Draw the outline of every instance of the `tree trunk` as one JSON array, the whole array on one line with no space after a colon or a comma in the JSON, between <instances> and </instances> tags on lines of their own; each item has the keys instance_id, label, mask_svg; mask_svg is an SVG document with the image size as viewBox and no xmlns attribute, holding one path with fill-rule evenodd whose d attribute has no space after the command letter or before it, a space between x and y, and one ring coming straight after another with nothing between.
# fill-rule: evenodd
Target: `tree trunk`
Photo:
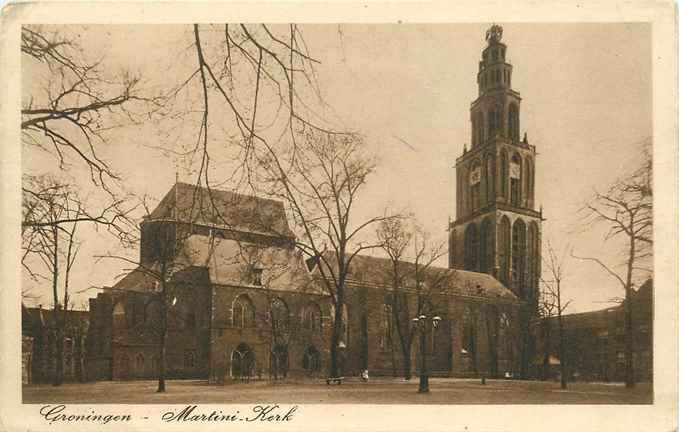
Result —
<instances>
[{"instance_id":1,"label":"tree trunk","mask_svg":"<svg viewBox=\"0 0 679 432\"><path fill-rule=\"evenodd\" d=\"M625 292L624 322L625 330L625 387L630 388L635 387L635 380L633 363L634 343L633 336L632 297L633 293L632 288L632 276L636 251L636 248L634 236L630 236L630 253L627 268L627 274Z\"/></svg>"},{"instance_id":2,"label":"tree trunk","mask_svg":"<svg viewBox=\"0 0 679 432\"><path fill-rule=\"evenodd\" d=\"M545 381L549 379L550 371L550 366L549 362L551 342L551 325L548 318L543 318L542 322L543 330L543 367L542 380Z\"/></svg>"},{"instance_id":3,"label":"tree trunk","mask_svg":"<svg viewBox=\"0 0 679 432\"><path fill-rule=\"evenodd\" d=\"M556 280L557 300L558 323L559 329L559 352L560 358L561 384L561 388L564 389L567 387L567 366L566 355L567 351L564 332L562 314L563 310L561 302L560 280Z\"/></svg>"},{"instance_id":4,"label":"tree trunk","mask_svg":"<svg viewBox=\"0 0 679 432\"><path fill-rule=\"evenodd\" d=\"M58 228L55 226L52 231L54 239L54 253L52 261L53 266L52 271L52 284L54 305L53 306L53 324L55 331L55 356L54 360L55 364L55 369L53 379L53 385L58 386L62 384L63 366L63 331L59 316L58 280L59 269L58 264Z\"/></svg>"},{"instance_id":5,"label":"tree trunk","mask_svg":"<svg viewBox=\"0 0 679 432\"><path fill-rule=\"evenodd\" d=\"M161 322L160 337L158 373L158 387L157 392L161 393L166 391L165 375L166 371L166 347L167 331L168 317L167 302L165 296L165 281L161 282L163 286L162 291L163 298L161 302Z\"/></svg>"},{"instance_id":6,"label":"tree trunk","mask_svg":"<svg viewBox=\"0 0 679 432\"><path fill-rule=\"evenodd\" d=\"M342 325L342 318L343 298L338 294L335 309L335 317L331 340L330 355L331 359L330 366L330 377L335 378L340 376L338 357L338 345L340 341ZM340 372L344 374L344 371Z\"/></svg>"}]
</instances>

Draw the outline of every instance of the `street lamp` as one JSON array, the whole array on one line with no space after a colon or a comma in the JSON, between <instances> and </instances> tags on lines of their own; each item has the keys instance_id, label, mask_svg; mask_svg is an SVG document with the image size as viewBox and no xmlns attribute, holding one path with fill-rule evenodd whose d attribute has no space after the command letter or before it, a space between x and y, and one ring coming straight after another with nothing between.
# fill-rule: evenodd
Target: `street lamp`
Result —
<instances>
[{"instance_id":1,"label":"street lamp","mask_svg":"<svg viewBox=\"0 0 679 432\"><path fill-rule=\"evenodd\" d=\"M436 330L442 318L440 316L436 315L430 318L423 314L422 314L412 319L414 329L419 330L420 336L421 365L419 386L418 393L424 393L429 392L428 373L426 365L426 335L431 325L431 332Z\"/></svg>"}]
</instances>

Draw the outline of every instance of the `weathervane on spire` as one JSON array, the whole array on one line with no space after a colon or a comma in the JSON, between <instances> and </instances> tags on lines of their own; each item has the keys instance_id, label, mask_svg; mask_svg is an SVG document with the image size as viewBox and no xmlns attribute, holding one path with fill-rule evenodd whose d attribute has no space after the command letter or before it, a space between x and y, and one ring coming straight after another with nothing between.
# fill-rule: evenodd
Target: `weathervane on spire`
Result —
<instances>
[{"instance_id":1,"label":"weathervane on spire","mask_svg":"<svg viewBox=\"0 0 679 432\"><path fill-rule=\"evenodd\" d=\"M502 37L503 29L500 25L494 24L490 27L491 28L487 30L485 39L490 42L498 42L500 41Z\"/></svg>"}]
</instances>

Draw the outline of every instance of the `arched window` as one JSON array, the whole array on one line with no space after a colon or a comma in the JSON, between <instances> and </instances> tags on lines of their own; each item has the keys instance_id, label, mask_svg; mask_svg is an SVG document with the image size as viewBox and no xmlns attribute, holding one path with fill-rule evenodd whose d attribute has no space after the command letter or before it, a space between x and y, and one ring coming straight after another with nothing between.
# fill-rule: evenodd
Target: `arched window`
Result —
<instances>
[{"instance_id":1,"label":"arched window","mask_svg":"<svg viewBox=\"0 0 679 432\"><path fill-rule=\"evenodd\" d=\"M510 239L511 241L510 232L511 231L510 222L507 216L503 216L500 223L499 230L499 255L500 275L499 273L500 280L505 286L509 286L509 273L510 247Z\"/></svg>"},{"instance_id":2,"label":"arched window","mask_svg":"<svg viewBox=\"0 0 679 432\"><path fill-rule=\"evenodd\" d=\"M480 208L481 200L480 196L481 188L481 168L478 160L472 163L471 168L469 175L470 195L471 203L471 207L472 211Z\"/></svg>"},{"instance_id":3,"label":"arched window","mask_svg":"<svg viewBox=\"0 0 679 432\"><path fill-rule=\"evenodd\" d=\"M485 161L485 171L486 193L486 198L488 203L494 202L495 180L495 156L491 154L487 154Z\"/></svg>"},{"instance_id":4,"label":"arched window","mask_svg":"<svg viewBox=\"0 0 679 432\"><path fill-rule=\"evenodd\" d=\"M476 363L476 335L475 322L473 313L469 307L465 307L462 319L462 355L467 356L471 360L469 363L471 371L476 371L477 366Z\"/></svg>"},{"instance_id":5,"label":"arched window","mask_svg":"<svg viewBox=\"0 0 679 432\"><path fill-rule=\"evenodd\" d=\"M144 365L145 361L144 357L142 353L138 353L136 357L135 366L135 371L138 376L139 376L143 375L144 371Z\"/></svg>"},{"instance_id":6,"label":"arched window","mask_svg":"<svg viewBox=\"0 0 679 432\"><path fill-rule=\"evenodd\" d=\"M514 141L519 141L519 134L520 136L519 127L519 114L518 107L515 103L511 103L509 107L508 118L508 126L509 138Z\"/></svg>"},{"instance_id":7,"label":"arched window","mask_svg":"<svg viewBox=\"0 0 679 432\"><path fill-rule=\"evenodd\" d=\"M184 355L184 368L187 369L191 369L195 367L195 354L193 350L185 350Z\"/></svg>"},{"instance_id":8,"label":"arched window","mask_svg":"<svg viewBox=\"0 0 679 432\"><path fill-rule=\"evenodd\" d=\"M154 355L151 358L151 373L154 374L158 372L159 366L158 357Z\"/></svg>"},{"instance_id":9,"label":"arched window","mask_svg":"<svg viewBox=\"0 0 679 432\"><path fill-rule=\"evenodd\" d=\"M512 368L514 354L511 329L511 321L509 315L505 312L501 312L499 318L499 338L503 344L505 353L505 357L509 364L508 368Z\"/></svg>"},{"instance_id":10,"label":"arched window","mask_svg":"<svg viewBox=\"0 0 679 432\"><path fill-rule=\"evenodd\" d=\"M287 377L287 372L289 368L288 351L287 345L281 344L277 344L273 349L271 353L270 360L270 369L276 379L280 376Z\"/></svg>"},{"instance_id":11,"label":"arched window","mask_svg":"<svg viewBox=\"0 0 679 432\"><path fill-rule=\"evenodd\" d=\"M530 158L526 158L525 163L525 196L529 206L533 199L534 194L533 191L533 174L532 163Z\"/></svg>"},{"instance_id":12,"label":"arched window","mask_svg":"<svg viewBox=\"0 0 679 432\"><path fill-rule=\"evenodd\" d=\"M252 303L249 297L243 294L237 297L234 301L232 307L232 323L234 327L246 328L247 327L253 327L255 323L255 311Z\"/></svg>"},{"instance_id":13,"label":"arched window","mask_svg":"<svg viewBox=\"0 0 679 432\"><path fill-rule=\"evenodd\" d=\"M479 111L477 115L477 136L478 144L482 146L485 142L484 116L484 114L482 111Z\"/></svg>"},{"instance_id":14,"label":"arched window","mask_svg":"<svg viewBox=\"0 0 679 432\"><path fill-rule=\"evenodd\" d=\"M478 265L479 243L478 232L475 224L472 221L467 227L465 231L465 249L464 253L465 257L465 270L475 271L478 269Z\"/></svg>"},{"instance_id":15,"label":"arched window","mask_svg":"<svg viewBox=\"0 0 679 432\"><path fill-rule=\"evenodd\" d=\"M382 310L382 317L380 325L381 329L380 340L380 348L385 351L392 349L393 334L392 336L393 324L393 312L391 304L384 304Z\"/></svg>"},{"instance_id":16,"label":"arched window","mask_svg":"<svg viewBox=\"0 0 679 432\"><path fill-rule=\"evenodd\" d=\"M496 133L500 132L501 126L501 120L500 111L499 107L493 107L489 113L489 120L488 118L489 126L489 137L495 137Z\"/></svg>"},{"instance_id":17,"label":"arched window","mask_svg":"<svg viewBox=\"0 0 679 432\"><path fill-rule=\"evenodd\" d=\"M519 291L518 292L521 299L525 299L525 265L526 243L526 228L525 224L521 219L517 219L514 223L512 230L512 286Z\"/></svg>"},{"instance_id":18,"label":"arched window","mask_svg":"<svg viewBox=\"0 0 679 432\"><path fill-rule=\"evenodd\" d=\"M274 331L283 331L287 330L289 323L289 310L286 304L280 297L277 297L272 300L270 313L271 317L271 321L272 327Z\"/></svg>"},{"instance_id":19,"label":"arched window","mask_svg":"<svg viewBox=\"0 0 679 432\"><path fill-rule=\"evenodd\" d=\"M512 156L510 167L510 204L517 207L521 206L521 189L522 181L521 183L522 171L522 163L521 158L517 153Z\"/></svg>"},{"instance_id":20,"label":"arched window","mask_svg":"<svg viewBox=\"0 0 679 432\"><path fill-rule=\"evenodd\" d=\"M120 358L120 376L123 378L129 378L131 370L130 359L127 354L123 354Z\"/></svg>"},{"instance_id":21,"label":"arched window","mask_svg":"<svg viewBox=\"0 0 679 432\"><path fill-rule=\"evenodd\" d=\"M509 196L507 194L508 176L509 167L508 162L508 157L506 151L502 150L500 158L500 193L505 199Z\"/></svg>"},{"instance_id":22,"label":"arched window","mask_svg":"<svg viewBox=\"0 0 679 432\"><path fill-rule=\"evenodd\" d=\"M113 309L113 319L114 327L119 328L125 328L127 325L125 315L125 307L122 301L118 301L120 302L116 303Z\"/></svg>"},{"instance_id":23,"label":"arched window","mask_svg":"<svg viewBox=\"0 0 679 432\"><path fill-rule=\"evenodd\" d=\"M479 115L475 114L472 117L472 148L476 147L479 144L477 132L478 132L478 125L477 120L478 116Z\"/></svg>"},{"instance_id":24,"label":"arched window","mask_svg":"<svg viewBox=\"0 0 679 432\"><path fill-rule=\"evenodd\" d=\"M311 302L305 306L302 319L304 328L313 332L320 331L321 329L321 309L315 302Z\"/></svg>"},{"instance_id":25,"label":"arched window","mask_svg":"<svg viewBox=\"0 0 679 432\"><path fill-rule=\"evenodd\" d=\"M147 327L154 328L159 328L161 321L161 313L160 304L158 300L152 300L146 304L144 312L144 323Z\"/></svg>"},{"instance_id":26,"label":"arched window","mask_svg":"<svg viewBox=\"0 0 679 432\"><path fill-rule=\"evenodd\" d=\"M528 280L529 296L533 296L536 292L538 287L538 282L539 274L538 276L539 260L538 248L539 240L539 230L536 222L530 222L528 229L528 237L527 270Z\"/></svg>"},{"instance_id":27,"label":"arched window","mask_svg":"<svg viewBox=\"0 0 679 432\"><path fill-rule=\"evenodd\" d=\"M313 372L320 371L321 367L320 354L318 350L312 345L305 348L302 364L304 369L310 373Z\"/></svg>"},{"instance_id":28,"label":"arched window","mask_svg":"<svg viewBox=\"0 0 679 432\"><path fill-rule=\"evenodd\" d=\"M493 239L492 226L490 218L485 218L481 224L480 235L480 251L479 255L480 259L480 272L491 274L493 265Z\"/></svg>"}]
</instances>

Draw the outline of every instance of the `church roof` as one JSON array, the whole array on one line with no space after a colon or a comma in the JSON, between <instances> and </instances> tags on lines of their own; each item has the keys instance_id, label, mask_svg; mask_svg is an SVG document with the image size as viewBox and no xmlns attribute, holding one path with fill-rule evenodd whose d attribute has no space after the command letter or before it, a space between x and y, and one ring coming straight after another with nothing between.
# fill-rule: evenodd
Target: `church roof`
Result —
<instances>
[{"instance_id":1,"label":"church roof","mask_svg":"<svg viewBox=\"0 0 679 432\"><path fill-rule=\"evenodd\" d=\"M185 183L178 182L169 191L150 215L149 219L173 218L181 221L214 226L231 230L272 236L293 237L294 235L288 225L284 207L282 202L218 189L209 189Z\"/></svg>"},{"instance_id":2,"label":"church roof","mask_svg":"<svg viewBox=\"0 0 679 432\"><path fill-rule=\"evenodd\" d=\"M490 299L501 299L513 301L519 300L514 293L492 276L487 274L429 265L426 269L420 268L424 273L420 279L430 284L440 284L438 292L469 297L476 297ZM392 284L393 267L391 259L364 255L356 255L351 262L347 279L349 283L376 288L389 288ZM415 289L415 274L416 266L413 262L399 261L400 271L404 276L402 284L407 289ZM336 261L333 257L334 253L327 253L328 260L336 269Z\"/></svg>"}]
</instances>

